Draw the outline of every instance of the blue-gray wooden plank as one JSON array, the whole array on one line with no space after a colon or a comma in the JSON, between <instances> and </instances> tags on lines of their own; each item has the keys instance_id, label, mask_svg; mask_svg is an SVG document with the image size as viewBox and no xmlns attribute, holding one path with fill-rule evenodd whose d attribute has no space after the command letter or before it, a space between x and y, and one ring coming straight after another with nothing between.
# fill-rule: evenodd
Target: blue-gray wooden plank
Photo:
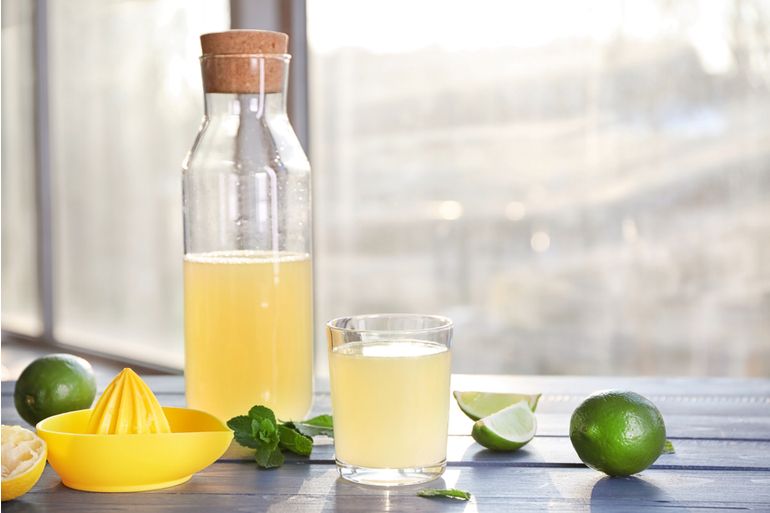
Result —
<instances>
[{"instance_id":1,"label":"blue-gray wooden plank","mask_svg":"<svg viewBox=\"0 0 770 513\"><path fill-rule=\"evenodd\" d=\"M675 454L662 454L651 468L719 470L770 470L770 441L675 440ZM448 441L447 460L450 465L528 467L583 466L574 450L569 439L565 437L543 437L537 436L527 445L518 451L510 453L489 451L479 445L469 436L450 436ZM289 456L293 461L334 464L334 451L331 439L325 439L317 442L309 458ZM227 461L252 460L254 452L234 443L222 458Z\"/></svg>"},{"instance_id":2,"label":"blue-gray wooden plank","mask_svg":"<svg viewBox=\"0 0 770 513\"><path fill-rule=\"evenodd\" d=\"M715 439L757 441L770 440L770 380L719 378L706 379L662 378L647 378L504 376L480 376L454 375L453 389L474 389L506 391L544 392L538 407L538 436L567 436L571 412L585 396L596 390L614 387L632 389L650 398L663 412L669 437L673 439ZM183 379L177 376L148 376L146 379L164 406L184 406ZM463 415L452 399L450 410L450 434L464 435L470 432L472 421ZM331 412L331 404L325 381L317 384L314 413ZM5 381L2 385L3 399L2 416L20 422L10 400L14 384Z\"/></svg>"},{"instance_id":3,"label":"blue-gray wooden plank","mask_svg":"<svg viewBox=\"0 0 770 513\"><path fill-rule=\"evenodd\" d=\"M654 395L693 400L705 396L720 397L740 396L762 398L766 404L770 399L770 379L756 378L695 378L600 376L545 376L483 375L453 374L452 379L452 389L461 390L501 391L510 390L520 391L524 393L543 393L554 396L561 394L579 396L598 390L610 388L621 388L634 390L645 395ZM179 376L152 376L142 376L156 393L181 393L183 389L183 378ZM328 385L325 380L319 378L316 382L316 391L320 393L328 393ZM2 382L2 395L12 394L13 382ZM106 386L107 382L99 382L100 390Z\"/></svg>"},{"instance_id":4,"label":"blue-gray wooden plank","mask_svg":"<svg viewBox=\"0 0 770 513\"><path fill-rule=\"evenodd\" d=\"M762 417L744 417L740 415L727 416L711 415L684 415L666 414L665 419L668 437L673 440L692 439L760 441L770 441L770 416ZM570 414L550 414L537 411L538 437L568 437ZM466 435L471 431L472 422L458 411L454 411L456 407L453 402L449 434L457 436ZM4 404L1 414L3 422L27 425L19 417L10 400L9 404ZM184 406L184 396L159 394L159 400L163 406ZM317 404L313 411L320 413L327 413L331 411L330 407Z\"/></svg>"},{"instance_id":5,"label":"blue-gray wooden plank","mask_svg":"<svg viewBox=\"0 0 770 513\"><path fill-rule=\"evenodd\" d=\"M289 464L275 470L261 471L251 464L223 462L213 465L195 476L187 483L170 489L135 494L101 494L77 492L62 486L53 472L48 468L37 487L21 499L3 504L5 513L25 512L101 512L182 511L186 512L257 511L296 513L405 511L414 512L464 511L484 513L503 511L532 512L660 512L769 511L770 507L770 475L766 472L720 472L649 470L633 478L611 479L586 468L534 468L450 467L443 477L424 487L454 487L471 491L473 498L470 503L420 498L415 495L420 486L384 490L350 484L338 478L334 466Z\"/></svg>"}]
</instances>

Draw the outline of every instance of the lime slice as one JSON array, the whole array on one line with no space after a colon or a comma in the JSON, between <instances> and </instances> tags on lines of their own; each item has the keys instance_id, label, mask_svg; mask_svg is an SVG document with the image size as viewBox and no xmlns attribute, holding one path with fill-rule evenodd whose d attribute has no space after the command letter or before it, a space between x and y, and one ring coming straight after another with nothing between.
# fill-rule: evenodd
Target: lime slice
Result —
<instances>
[{"instance_id":1,"label":"lime slice","mask_svg":"<svg viewBox=\"0 0 770 513\"><path fill-rule=\"evenodd\" d=\"M493 393L469 391L456 391L453 393L461 410L474 421L490 415L518 402L524 401L529 405L530 409L534 412L542 394L527 395L529 394L503 393Z\"/></svg>"},{"instance_id":2,"label":"lime slice","mask_svg":"<svg viewBox=\"0 0 770 513\"><path fill-rule=\"evenodd\" d=\"M472 436L476 442L489 449L497 451L514 451L525 445L535 436L537 425L535 416L526 402L520 401L489 416L475 422L472 432Z\"/></svg>"}]
</instances>

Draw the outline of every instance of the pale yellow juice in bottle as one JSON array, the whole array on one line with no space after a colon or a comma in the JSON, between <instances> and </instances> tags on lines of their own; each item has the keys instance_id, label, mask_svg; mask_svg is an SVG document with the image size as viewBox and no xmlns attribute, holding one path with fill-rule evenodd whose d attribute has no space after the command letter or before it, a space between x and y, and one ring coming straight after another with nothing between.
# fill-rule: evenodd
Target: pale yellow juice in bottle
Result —
<instances>
[{"instance_id":1,"label":"pale yellow juice in bottle","mask_svg":"<svg viewBox=\"0 0 770 513\"><path fill-rule=\"evenodd\" d=\"M278 417L285 420L305 418L312 404L312 364L311 262L307 255L279 252L232 251L185 255L184 267L185 307L185 381L188 406L210 412L225 421L234 416L245 414L254 404L263 404L273 409Z\"/></svg>"},{"instance_id":2,"label":"pale yellow juice in bottle","mask_svg":"<svg viewBox=\"0 0 770 513\"><path fill-rule=\"evenodd\" d=\"M448 348L439 344L410 340L385 342L353 342L338 346L330 354L330 375L335 437L335 452L337 460L349 465L372 468L410 468L431 466L443 462L446 457L449 400L450 354Z\"/></svg>"}]
</instances>

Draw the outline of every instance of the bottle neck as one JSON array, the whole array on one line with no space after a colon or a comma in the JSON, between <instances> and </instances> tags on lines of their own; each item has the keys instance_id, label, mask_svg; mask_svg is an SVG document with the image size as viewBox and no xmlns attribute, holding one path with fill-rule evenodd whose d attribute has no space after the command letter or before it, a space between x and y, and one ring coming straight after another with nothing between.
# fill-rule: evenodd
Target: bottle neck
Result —
<instances>
[{"instance_id":1,"label":"bottle neck","mask_svg":"<svg viewBox=\"0 0 770 513\"><path fill-rule=\"evenodd\" d=\"M286 95L282 92L261 94L257 93L252 94L212 93L205 93L205 116L210 119L220 117L231 117L265 119L286 116Z\"/></svg>"}]
</instances>

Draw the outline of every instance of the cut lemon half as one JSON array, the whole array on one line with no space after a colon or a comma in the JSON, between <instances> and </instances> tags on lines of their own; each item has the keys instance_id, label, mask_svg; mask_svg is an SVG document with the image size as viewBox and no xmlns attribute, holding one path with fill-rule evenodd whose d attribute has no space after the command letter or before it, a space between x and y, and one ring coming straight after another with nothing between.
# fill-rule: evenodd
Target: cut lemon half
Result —
<instances>
[{"instance_id":1,"label":"cut lemon half","mask_svg":"<svg viewBox=\"0 0 770 513\"><path fill-rule=\"evenodd\" d=\"M537 427L536 419L527 402L521 401L499 411L493 414L475 422L471 434L475 441L486 448L497 451L514 451L525 445L535 436Z\"/></svg>"},{"instance_id":2,"label":"cut lemon half","mask_svg":"<svg viewBox=\"0 0 770 513\"><path fill-rule=\"evenodd\" d=\"M530 409L534 412L542 394L493 393L470 391L455 391L453 394L461 410L469 417L475 421L493 414L509 406L522 401L526 402Z\"/></svg>"},{"instance_id":3,"label":"cut lemon half","mask_svg":"<svg viewBox=\"0 0 770 513\"><path fill-rule=\"evenodd\" d=\"M1 494L2 501L12 500L25 494L37 483L45 467L47 452L47 447L44 441L32 432L19 426L10 426L2 425L0 434L2 441L2 483Z\"/></svg>"}]
</instances>

